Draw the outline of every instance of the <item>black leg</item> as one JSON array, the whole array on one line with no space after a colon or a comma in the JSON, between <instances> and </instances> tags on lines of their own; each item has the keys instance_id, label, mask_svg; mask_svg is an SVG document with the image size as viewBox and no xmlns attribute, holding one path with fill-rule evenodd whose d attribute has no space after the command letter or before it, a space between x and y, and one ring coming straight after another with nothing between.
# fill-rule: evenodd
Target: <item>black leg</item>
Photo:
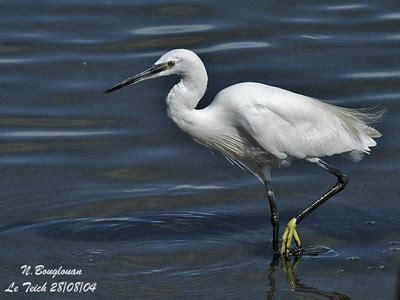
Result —
<instances>
[{"instance_id":1,"label":"black leg","mask_svg":"<svg viewBox=\"0 0 400 300\"><path fill-rule=\"evenodd\" d=\"M279 233L279 212L275 201L274 194L272 188L271 182L269 176L264 181L266 188L267 193L267 197L269 202L271 214L271 221L273 228L273 248L275 253L279 253L278 235Z\"/></svg>"},{"instance_id":2,"label":"black leg","mask_svg":"<svg viewBox=\"0 0 400 300\"><path fill-rule=\"evenodd\" d=\"M335 186L332 188L303 211L296 217L296 224L299 224L304 218L334 195L343 190L348 182L348 176L332 166L321 160L319 160L315 163L319 166L323 168L336 176L338 180Z\"/></svg>"},{"instance_id":3,"label":"black leg","mask_svg":"<svg viewBox=\"0 0 400 300\"><path fill-rule=\"evenodd\" d=\"M335 186L318 199L304 210L298 215L294 218L289 221L287 225L284 233L282 237L282 242L281 255L286 256L290 255L290 248L293 237L299 251L303 251L302 250L301 242L296 230L296 226L308 215L317 208L333 196L344 189L344 188L348 182L348 177L343 173L337 169L330 165L319 159L315 163L319 166L323 168L336 176L338 180Z\"/></svg>"}]
</instances>

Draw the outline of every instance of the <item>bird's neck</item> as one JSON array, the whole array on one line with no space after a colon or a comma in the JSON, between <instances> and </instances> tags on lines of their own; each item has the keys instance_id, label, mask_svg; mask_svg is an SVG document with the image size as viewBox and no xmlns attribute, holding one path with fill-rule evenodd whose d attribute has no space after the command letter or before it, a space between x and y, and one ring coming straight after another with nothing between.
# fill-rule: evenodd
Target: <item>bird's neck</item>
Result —
<instances>
[{"instance_id":1,"label":"bird's neck","mask_svg":"<svg viewBox=\"0 0 400 300\"><path fill-rule=\"evenodd\" d=\"M206 71L203 65L199 66L199 67L187 74L181 74L181 79L170 91L166 99L168 115L183 131L188 131L191 126L193 126L194 118L191 117L198 111L195 108L205 93L208 79Z\"/></svg>"}]
</instances>

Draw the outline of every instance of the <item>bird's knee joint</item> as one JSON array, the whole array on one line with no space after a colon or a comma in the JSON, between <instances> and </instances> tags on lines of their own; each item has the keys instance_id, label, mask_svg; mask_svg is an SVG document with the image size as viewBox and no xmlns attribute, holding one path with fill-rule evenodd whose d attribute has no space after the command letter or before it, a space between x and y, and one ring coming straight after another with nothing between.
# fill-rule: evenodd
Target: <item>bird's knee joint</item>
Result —
<instances>
[{"instance_id":1,"label":"bird's knee joint","mask_svg":"<svg viewBox=\"0 0 400 300\"><path fill-rule=\"evenodd\" d=\"M267 196L270 198L274 198L274 194L273 191L267 191Z\"/></svg>"},{"instance_id":2,"label":"bird's knee joint","mask_svg":"<svg viewBox=\"0 0 400 300\"><path fill-rule=\"evenodd\" d=\"M341 183L345 186L348 182L349 181L349 177L345 174L343 174L339 177L341 178L339 179Z\"/></svg>"},{"instance_id":3,"label":"bird's knee joint","mask_svg":"<svg viewBox=\"0 0 400 300\"><path fill-rule=\"evenodd\" d=\"M341 189L345 189L344 188L347 184L349 181L349 177L345 174L340 174L342 175L338 176L338 184Z\"/></svg>"}]
</instances>

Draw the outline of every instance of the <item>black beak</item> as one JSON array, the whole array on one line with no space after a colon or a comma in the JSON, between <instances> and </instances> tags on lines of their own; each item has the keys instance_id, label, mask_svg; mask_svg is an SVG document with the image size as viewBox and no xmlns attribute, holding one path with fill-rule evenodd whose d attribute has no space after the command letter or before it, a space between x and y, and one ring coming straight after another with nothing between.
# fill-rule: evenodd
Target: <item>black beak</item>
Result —
<instances>
[{"instance_id":1,"label":"black beak","mask_svg":"<svg viewBox=\"0 0 400 300\"><path fill-rule=\"evenodd\" d=\"M163 71L167 68L166 64L156 64L149 68L117 84L104 91L103 93L106 94L113 92L122 88L139 82L148 79L157 74Z\"/></svg>"}]
</instances>

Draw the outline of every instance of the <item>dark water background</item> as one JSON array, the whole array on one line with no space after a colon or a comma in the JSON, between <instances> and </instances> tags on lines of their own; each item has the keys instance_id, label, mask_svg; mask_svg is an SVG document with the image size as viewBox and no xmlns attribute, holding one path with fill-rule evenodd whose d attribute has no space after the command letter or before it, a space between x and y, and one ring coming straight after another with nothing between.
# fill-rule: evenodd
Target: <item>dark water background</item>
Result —
<instances>
[{"instance_id":1,"label":"dark water background","mask_svg":"<svg viewBox=\"0 0 400 300\"><path fill-rule=\"evenodd\" d=\"M1 294L11 282L97 281L96 297L108 298L112 296L144 298L169 297L311 299L339 298L394 299L396 291L396 277L400 264L399 179L400 55L400 1L348 1L256 1L46 1L0 1L0 8L0 270ZM356 165L339 158L327 159L351 177L347 189L306 219L298 229L308 251L294 266L286 262L272 264L271 227L264 189L254 177L231 165L220 156L193 142L176 128L166 115L164 97L177 78L166 78L147 82L111 95L100 94L108 86L149 66L163 53L174 48L188 48L196 51L204 61L209 73L209 88L200 106L206 106L221 88L243 81L259 81L350 107L368 106L380 103L388 109L387 117L377 127L383 134L372 154ZM283 225L335 182L335 178L310 164L299 162L290 168L273 171L273 182ZM83 269L81 277L22 276L20 268L23 264Z\"/></svg>"}]
</instances>

